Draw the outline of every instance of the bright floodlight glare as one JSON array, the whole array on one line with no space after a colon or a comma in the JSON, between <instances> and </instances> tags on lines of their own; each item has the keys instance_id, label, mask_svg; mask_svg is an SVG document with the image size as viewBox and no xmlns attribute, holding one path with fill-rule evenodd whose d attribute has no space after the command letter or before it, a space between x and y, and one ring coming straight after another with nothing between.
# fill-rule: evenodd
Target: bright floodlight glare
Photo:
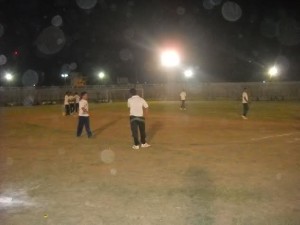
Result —
<instances>
[{"instance_id":1,"label":"bright floodlight glare","mask_svg":"<svg viewBox=\"0 0 300 225\"><path fill-rule=\"evenodd\" d=\"M270 68L268 74L269 72L270 77L276 76L278 74L278 70L277 67L274 66Z\"/></svg>"},{"instance_id":2,"label":"bright floodlight glare","mask_svg":"<svg viewBox=\"0 0 300 225\"><path fill-rule=\"evenodd\" d=\"M184 71L184 74L186 78L190 78L193 77L193 73L194 74L192 70L193 69L188 69Z\"/></svg>"},{"instance_id":3,"label":"bright floodlight glare","mask_svg":"<svg viewBox=\"0 0 300 225\"><path fill-rule=\"evenodd\" d=\"M104 72L100 72L98 75L100 79L104 79L105 77L105 73Z\"/></svg>"},{"instance_id":4,"label":"bright floodlight glare","mask_svg":"<svg viewBox=\"0 0 300 225\"><path fill-rule=\"evenodd\" d=\"M62 74L61 77L63 78L67 78L68 76L68 74Z\"/></svg>"},{"instance_id":5,"label":"bright floodlight glare","mask_svg":"<svg viewBox=\"0 0 300 225\"><path fill-rule=\"evenodd\" d=\"M9 73L7 73L5 74L5 78L8 82L9 81L13 80L13 75Z\"/></svg>"},{"instance_id":6,"label":"bright floodlight glare","mask_svg":"<svg viewBox=\"0 0 300 225\"><path fill-rule=\"evenodd\" d=\"M175 67L179 65L180 63L180 57L178 53L176 51L172 50L166 50L168 51L164 51L161 55L161 64L166 67Z\"/></svg>"}]
</instances>

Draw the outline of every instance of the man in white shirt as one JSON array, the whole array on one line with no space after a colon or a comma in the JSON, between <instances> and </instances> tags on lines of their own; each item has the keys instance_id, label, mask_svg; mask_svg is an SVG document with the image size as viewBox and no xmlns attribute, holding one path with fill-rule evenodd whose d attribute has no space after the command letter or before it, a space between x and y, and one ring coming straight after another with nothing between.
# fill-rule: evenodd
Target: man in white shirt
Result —
<instances>
[{"instance_id":1,"label":"man in white shirt","mask_svg":"<svg viewBox=\"0 0 300 225\"><path fill-rule=\"evenodd\" d=\"M64 100L65 114L66 116L70 115L70 111L69 100L69 92L68 91L65 93Z\"/></svg>"},{"instance_id":2,"label":"man in white shirt","mask_svg":"<svg viewBox=\"0 0 300 225\"><path fill-rule=\"evenodd\" d=\"M186 90L182 90L180 94L181 104L181 105L180 109L182 110L186 110L185 102L186 100L186 95L187 95L185 91Z\"/></svg>"},{"instance_id":3,"label":"man in white shirt","mask_svg":"<svg viewBox=\"0 0 300 225\"><path fill-rule=\"evenodd\" d=\"M79 113L77 131L77 137L80 137L82 133L83 128L84 126L88 137L88 138L92 137L92 133L90 127L89 115L88 102L87 100L88 98L87 92L82 92L81 95L81 99L79 102Z\"/></svg>"},{"instance_id":4,"label":"man in white shirt","mask_svg":"<svg viewBox=\"0 0 300 225\"><path fill-rule=\"evenodd\" d=\"M247 114L249 110L248 100L247 88L244 88L242 95L243 112L242 118L245 119L247 119Z\"/></svg>"},{"instance_id":5,"label":"man in white shirt","mask_svg":"<svg viewBox=\"0 0 300 225\"><path fill-rule=\"evenodd\" d=\"M134 141L133 149L139 149L141 143L141 147L144 148L150 147L150 145L146 143L145 121L144 113L147 114L148 110L148 105L146 101L144 99L137 95L137 91L134 88L130 90L130 95L131 93L132 97L128 99L128 106L130 109L130 122L131 130ZM139 139L139 135L138 130L140 133L140 141Z\"/></svg>"}]
</instances>

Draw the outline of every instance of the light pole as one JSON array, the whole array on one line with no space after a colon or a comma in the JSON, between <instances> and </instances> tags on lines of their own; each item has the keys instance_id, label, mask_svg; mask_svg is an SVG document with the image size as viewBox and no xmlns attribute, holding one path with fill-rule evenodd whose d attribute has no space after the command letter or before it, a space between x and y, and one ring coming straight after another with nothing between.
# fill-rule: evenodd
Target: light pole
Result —
<instances>
[{"instance_id":1,"label":"light pole","mask_svg":"<svg viewBox=\"0 0 300 225\"><path fill-rule=\"evenodd\" d=\"M101 83L101 81L105 79L106 77L106 76L105 72L102 71L98 73L98 76L100 80L100 85Z\"/></svg>"},{"instance_id":2,"label":"light pole","mask_svg":"<svg viewBox=\"0 0 300 225\"><path fill-rule=\"evenodd\" d=\"M66 87L66 79L70 76L67 74L61 74L61 77L64 78L65 85Z\"/></svg>"},{"instance_id":3,"label":"light pole","mask_svg":"<svg viewBox=\"0 0 300 225\"><path fill-rule=\"evenodd\" d=\"M174 89L171 84L172 75L173 69L178 68L181 62L181 59L179 54L176 50L172 49L167 49L163 51L162 51L160 55L160 57L161 65L168 70L167 78L166 91L167 92L166 97L172 96Z\"/></svg>"},{"instance_id":4,"label":"light pole","mask_svg":"<svg viewBox=\"0 0 300 225\"><path fill-rule=\"evenodd\" d=\"M193 70L191 69L186 69L184 72L185 79L186 78L192 78L194 74Z\"/></svg>"},{"instance_id":5,"label":"light pole","mask_svg":"<svg viewBox=\"0 0 300 225\"><path fill-rule=\"evenodd\" d=\"M6 73L4 77L8 83L8 86L10 86L10 83L13 81L14 77L11 73Z\"/></svg>"},{"instance_id":6,"label":"light pole","mask_svg":"<svg viewBox=\"0 0 300 225\"><path fill-rule=\"evenodd\" d=\"M275 66L271 66L273 67L269 68L268 73L271 81L273 79L271 78L278 76L278 68Z\"/></svg>"}]
</instances>

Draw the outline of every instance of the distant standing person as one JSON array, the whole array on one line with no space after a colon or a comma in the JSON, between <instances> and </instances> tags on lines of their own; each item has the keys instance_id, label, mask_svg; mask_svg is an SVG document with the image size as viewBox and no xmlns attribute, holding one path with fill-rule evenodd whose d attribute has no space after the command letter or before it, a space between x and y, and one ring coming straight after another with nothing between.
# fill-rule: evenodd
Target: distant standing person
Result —
<instances>
[{"instance_id":1,"label":"distant standing person","mask_svg":"<svg viewBox=\"0 0 300 225\"><path fill-rule=\"evenodd\" d=\"M137 91L134 88L129 90L132 97L128 99L128 106L130 109L130 123L132 135L134 140L134 144L132 148L137 150L141 147L146 148L151 146L146 142L145 121L145 117L144 117L148 112L148 107L149 107L147 103L144 99L137 95ZM140 134L140 141L139 138L139 132Z\"/></svg>"},{"instance_id":2,"label":"distant standing person","mask_svg":"<svg viewBox=\"0 0 300 225\"><path fill-rule=\"evenodd\" d=\"M69 92L68 91L65 93L64 100L65 114L66 116L70 115L70 111L69 98Z\"/></svg>"},{"instance_id":3,"label":"distant standing person","mask_svg":"<svg viewBox=\"0 0 300 225\"><path fill-rule=\"evenodd\" d=\"M77 130L77 137L80 137L82 133L83 128L84 126L88 137L89 138L93 137L92 136L92 133L90 129L89 111L88 102L88 96L87 92L82 92L81 94L81 98L79 102L79 116Z\"/></svg>"},{"instance_id":4,"label":"distant standing person","mask_svg":"<svg viewBox=\"0 0 300 225\"><path fill-rule=\"evenodd\" d=\"M79 105L80 97L76 91L74 96L75 98L75 112L78 113L79 109Z\"/></svg>"},{"instance_id":5,"label":"distant standing person","mask_svg":"<svg viewBox=\"0 0 300 225\"><path fill-rule=\"evenodd\" d=\"M70 91L69 96L69 100L70 114L72 114L72 116L75 110L75 97L74 96Z\"/></svg>"},{"instance_id":6,"label":"distant standing person","mask_svg":"<svg viewBox=\"0 0 300 225\"><path fill-rule=\"evenodd\" d=\"M182 90L180 94L181 104L180 110L181 109L182 110L186 110L186 104L185 106L186 97L187 95L185 90Z\"/></svg>"},{"instance_id":7,"label":"distant standing person","mask_svg":"<svg viewBox=\"0 0 300 225\"><path fill-rule=\"evenodd\" d=\"M247 119L247 114L249 110L249 108L248 101L249 101L248 97L247 88L244 88L242 95L243 112L242 118L245 119Z\"/></svg>"}]
</instances>

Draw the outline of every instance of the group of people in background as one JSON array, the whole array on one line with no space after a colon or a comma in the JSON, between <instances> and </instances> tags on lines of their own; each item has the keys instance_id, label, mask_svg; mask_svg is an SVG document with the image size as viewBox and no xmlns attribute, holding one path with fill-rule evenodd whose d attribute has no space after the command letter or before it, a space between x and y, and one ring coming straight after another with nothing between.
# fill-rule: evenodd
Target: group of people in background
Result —
<instances>
[{"instance_id":1,"label":"group of people in background","mask_svg":"<svg viewBox=\"0 0 300 225\"><path fill-rule=\"evenodd\" d=\"M131 98L128 99L128 104L130 119L130 126L134 144L132 148L136 150L140 148L146 148L151 146L146 142L145 121L145 117L148 111L148 103L142 98L138 94L135 88L130 89ZM70 115L78 112L78 122L76 136L79 137L82 135L83 128L85 128L88 138L92 137L92 133L90 127L89 113L88 100L88 96L87 92L81 92L80 97L76 91L73 95L69 90L65 95L64 101L65 111L65 115ZM243 113L242 116L243 119L247 119L247 114L249 109L248 102L248 97L247 90L245 87L242 94ZM180 96L181 103L180 110L186 110L186 105L185 103L187 94L185 90L182 90L179 96Z\"/></svg>"},{"instance_id":2,"label":"group of people in background","mask_svg":"<svg viewBox=\"0 0 300 225\"><path fill-rule=\"evenodd\" d=\"M75 114L78 114L79 110L79 105L80 97L77 92L73 93L68 91L65 93L64 100L64 108L65 110L64 115L67 116Z\"/></svg>"}]
</instances>

